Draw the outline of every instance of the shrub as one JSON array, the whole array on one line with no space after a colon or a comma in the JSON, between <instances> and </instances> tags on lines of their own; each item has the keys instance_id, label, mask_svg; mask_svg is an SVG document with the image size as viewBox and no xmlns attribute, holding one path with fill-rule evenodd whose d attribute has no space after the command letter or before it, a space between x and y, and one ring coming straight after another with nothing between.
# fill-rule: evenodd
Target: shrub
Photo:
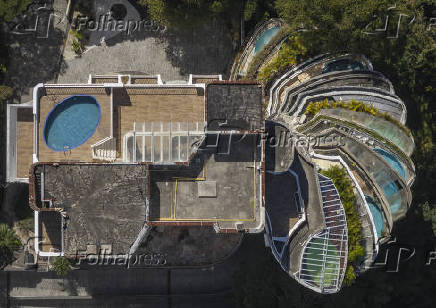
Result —
<instances>
[{"instance_id":1,"label":"shrub","mask_svg":"<svg viewBox=\"0 0 436 308\"><path fill-rule=\"evenodd\" d=\"M1 85L0 86L0 107L1 107L4 101L5 101L13 95L13 89L7 86Z\"/></svg>"},{"instance_id":2,"label":"shrub","mask_svg":"<svg viewBox=\"0 0 436 308\"><path fill-rule=\"evenodd\" d=\"M34 217L30 217L23 219L18 222L19 227L23 230L28 231L26 232L33 231L34 231Z\"/></svg>"},{"instance_id":3,"label":"shrub","mask_svg":"<svg viewBox=\"0 0 436 308\"><path fill-rule=\"evenodd\" d=\"M295 65L300 57L306 55L306 48L302 45L298 36L290 36L286 42L282 44L281 48L276 57L274 57L272 61L263 67L258 74L258 79L264 83L268 83L272 77L281 72L287 68Z\"/></svg>"},{"instance_id":4,"label":"shrub","mask_svg":"<svg viewBox=\"0 0 436 308\"><path fill-rule=\"evenodd\" d=\"M78 20L76 17L73 23L71 30L70 28L70 33L73 37L72 48L74 52L78 55L81 55L85 49L85 45L89 37L89 32L88 30L84 28L82 29L78 27Z\"/></svg>"},{"instance_id":5,"label":"shrub","mask_svg":"<svg viewBox=\"0 0 436 308\"><path fill-rule=\"evenodd\" d=\"M77 30L73 29L70 30L70 31L73 36L78 40L80 41L83 40L84 37L82 33Z\"/></svg>"},{"instance_id":6,"label":"shrub","mask_svg":"<svg viewBox=\"0 0 436 308\"><path fill-rule=\"evenodd\" d=\"M376 108L363 102L354 100L348 101L329 101L327 98L321 101L309 103L305 110L305 114L312 117L316 115L320 110L325 109L329 109L342 108L353 111L360 112L364 112L384 119L396 125L397 126L408 135L411 136L411 133L409 129L398 121L390 116L389 114L381 112Z\"/></svg>"},{"instance_id":7,"label":"shrub","mask_svg":"<svg viewBox=\"0 0 436 308\"><path fill-rule=\"evenodd\" d=\"M61 277L65 277L70 269L70 265L71 265L70 261L65 257L61 256L63 257L57 257L53 263L53 268L57 275Z\"/></svg>"},{"instance_id":8,"label":"shrub","mask_svg":"<svg viewBox=\"0 0 436 308\"><path fill-rule=\"evenodd\" d=\"M338 166L331 166L329 169L320 171L322 174L328 177L332 180L338 191L342 204L344 208L347 222L348 234L348 250L347 267L344 279L345 285L351 285L355 279L355 267L360 259L365 253L364 247L361 244L363 238L361 222L359 218L359 214L356 205L356 200L353 188L352 183L345 169Z\"/></svg>"},{"instance_id":9,"label":"shrub","mask_svg":"<svg viewBox=\"0 0 436 308\"><path fill-rule=\"evenodd\" d=\"M422 209L422 213L424 220L431 223L433 233L436 237L436 206L431 206L427 200L425 203L421 205Z\"/></svg>"},{"instance_id":10,"label":"shrub","mask_svg":"<svg viewBox=\"0 0 436 308\"><path fill-rule=\"evenodd\" d=\"M0 268L2 268L13 261L13 252L21 246L21 242L15 233L8 225L4 224L0 224Z\"/></svg>"},{"instance_id":11,"label":"shrub","mask_svg":"<svg viewBox=\"0 0 436 308\"><path fill-rule=\"evenodd\" d=\"M74 40L72 43L72 47L74 52L78 55L81 55L84 50L84 46L82 42L78 40Z\"/></svg>"},{"instance_id":12,"label":"shrub","mask_svg":"<svg viewBox=\"0 0 436 308\"><path fill-rule=\"evenodd\" d=\"M32 2L32 0L0 0L0 23L3 22L9 22L11 21L17 16L27 9L27 8Z\"/></svg>"}]
</instances>

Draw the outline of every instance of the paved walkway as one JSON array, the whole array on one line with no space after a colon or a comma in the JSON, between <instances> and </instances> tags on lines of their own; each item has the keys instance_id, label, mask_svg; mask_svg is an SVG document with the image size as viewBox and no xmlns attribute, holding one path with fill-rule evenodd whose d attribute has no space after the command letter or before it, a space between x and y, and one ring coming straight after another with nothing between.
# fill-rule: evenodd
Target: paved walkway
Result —
<instances>
[{"instance_id":1,"label":"paved walkway","mask_svg":"<svg viewBox=\"0 0 436 308\"><path fill-rule=\"evenodd\" d=\"M86 83L88 79L88 74L102 74L126 71L137 71L149 74L155 74L160 73L164 79L170 80L183 79L178 68L174 67L168 60L165 51L167 44L158 42L153 36L140 41L124 41L110 47L106 45L93 47L82 55L82 57L64 61L62 71L58 79L58 83Z\"/></svg>"},{"instance_id":2,"label":"paved walkway","mask_svg":"<svg viewBox=\"0 0 436 308\"><path fill-rule=\"evenodd\" d=\"M160 27L144 26L150 24L150 20L145 17L143 27L138 24L138 29L129 33L125 31L115 35L102 31L91 32L90 48L79 58L64 60L57 83L87 82L88 74L101 74L130 71L142 72L148 74L161 74L164 81L181 80L187 80L189 74L228 74L233 58L232 43L227 26L218 20L211 20L191 30L174 30L170 31ZM139 16L134 16L129 6L128 13L132 17L131 22L138 21ZM108 5L98 6L100 12L106 11ZM102 36L106 36L105 42L97 44Z\"/></svg>"}]
</instances>

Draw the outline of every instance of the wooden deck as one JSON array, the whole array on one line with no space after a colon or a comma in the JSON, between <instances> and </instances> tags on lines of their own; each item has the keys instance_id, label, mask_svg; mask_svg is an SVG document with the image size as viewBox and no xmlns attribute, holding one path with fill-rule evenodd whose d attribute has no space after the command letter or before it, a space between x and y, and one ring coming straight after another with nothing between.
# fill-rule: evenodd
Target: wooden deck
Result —
<instances>
[{"instance_id":1,"label":"wooden deck","mask_svg":"<svg viewBox=\"0 0 436 308\"><path fill-rule=\"evenodd\" d=\"M16 145L17 169L17 178L28 178L30 168L32 163L33 143L33 113L32 108L18 108L17 111L16 141Z\"/></svg>"},{"instance_id":2,"label":"wooden deck","mask_svg":"<svg viewBox=\"0 0 436 308\"><path fill-rule=\"evenodd\" d=\"M117 118L117 124L114 124L114 130L117 129L114 133L120 142L125 134L133 130L134 121L139 124L145 122L204 122L204 97L202 89L198 90L194 88L159 88L149 89L114 89L114 114Z\"/></svg>"},{"instance_id":3,"label":"wooden deck","mask_svg":"<svg viewBox=\"0 0 436 308\"><path fill-rule=\"evenodd\" d=\"M72 161L89 162L93 160L90 146L104 138L112 135L116 138L118 157L122 151L121 147L123 136L133 130L134 121L139 124L145 122L204 122L205 105L204 100L204 92L202 88L166 88L160 87L156 88L113 88L113 120L111 116L110 89L98 88L52 88L46 89L46 95L40 98L40 116L38 136L38 157L40 162ZM46 117L56 103L67 97L76 94L88 94L94 96L100 105L101 109L101 118L95 134L81 146L66 152L56 152L47 147L43 138L43 129ZM113 132L111 132L111 119L113 123Z\"/></svg>"},{"instance_id":4,"label":"wooden deck","mask_svg":"<svg viewBox=\"0 0 436 308\"><path fill-rule=\"evenodd\" d=\"M158 78L156 77L131 77L131 83L134 84L158 84Z\"/></svg>"},{"instance_id":5,"label":"wooden deck","mask_svg":"<svg viewBox=\"0 0 436 308\"><path fill-rule=\"evenodd\" d=\"M38 158L40 162L76 161L85 162L91 162L93 161L91 149L91 145L111 135L111 114L110 93L110 89L98 88L54 88L45 90L48 94L40 98L40 116L38 134ZM43 130L46 117L55 105L65 98L77 94L88 94L94 96L97 101L100 105L101 111L101 116L99 124L93 136L86 141L83 145L66 152L55 152L46 146L43 136Z\"/></svg>"}]
</instances>

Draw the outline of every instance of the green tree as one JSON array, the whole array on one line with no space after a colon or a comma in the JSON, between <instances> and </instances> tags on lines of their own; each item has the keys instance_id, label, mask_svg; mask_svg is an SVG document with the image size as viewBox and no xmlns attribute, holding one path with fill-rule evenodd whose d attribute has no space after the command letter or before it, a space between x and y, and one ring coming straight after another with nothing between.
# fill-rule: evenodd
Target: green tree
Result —
<instances>
[{"instance_id":1,"label":"green tree","mask_svg":"<svg viewBox=\"0 0 436 308\"><path fill-rule=\"evenodd\" d=\"M61 277L65 277L70 269L71 269L71 264L69 260L66 257L62 256L63 257L57 257L53 263L53 268L57 275Z\"/></svg>"},{"instance_id":2,"label":"green tree","mask_svg":"<svg viewBox=\"0 0 436 308\"><path fill-rule=\"evenodd\" d=\"M306 55L306 48L302 45L298 36L293 36L288 38L286 42L282 45L280 50L275 58L271 62L267 64L262 68L258 74L259 80L265 83L270 82L271 78L281 72L286 68L295 65L300 57Z\"/></svg>"},{"instance_id":3,"label":"green tree","mask_svg":"<svg viewBox=\"0 0 436 308\"><path fill-rule=\"evenodd\" d=\"M153 20L158 23L173 28L191 28L209 19L214 16L222 15L231 19L238 16L242 8L242 1L222 0L170 0L166 1L162 0L138 0L139 3L147 8L148 12Z\"/></svg>"},{"instance_id":4,"label":"green tree","mask_svg":"<svg viewBox=\"0 0 436 308\"><path fill-rule=\"evenodd\" d=\"M422 206L422 211L424 220L431 223L434 236L436 236L436 208L434 205L432 206L427 202L425 202Z\"/></svg>"},{"instance_id":5,"label":"green tree","mask_svg":"<svg viewBox=\"0 0 436 308\"><path fill-rule=\"evenodd\" d=\"M20 241L13 230L9 226L5 224L0 224L0 268L2 268L13 261L13 252L21 246L21 242Z\"/></svg>"},{"instance_id":6,"label":"green tree","mask_svg":"<svg viewBox=\"0 0 436 308\"><path fill-rule=\"evenodd\" d=\"M32 2L32 0L0 0L0 22L3 21L7 22L11 21L18 15L22 12L27 9L27 8Z\"/></svg>"},{"instance_id":7,"label":"green tree","mask_svg":"<svg viewBox=\"0 0 436 308\"><path fill-rule=\"evenodd\" d=\"M0 86L0 108L2 104L2 103L12 96L13 94L13 89L7 86L1 85Z\"/></svg>"}]
</instances>

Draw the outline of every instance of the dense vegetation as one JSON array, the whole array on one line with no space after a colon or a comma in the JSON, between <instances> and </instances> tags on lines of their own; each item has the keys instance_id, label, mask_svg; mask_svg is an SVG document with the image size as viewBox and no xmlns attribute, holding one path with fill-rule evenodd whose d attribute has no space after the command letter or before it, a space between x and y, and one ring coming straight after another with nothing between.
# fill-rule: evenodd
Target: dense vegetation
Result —
<instances>
[{"instance_id":1,"label":"dense vegetation","mask_svg":"<svg viewBox=\"0 0 436 308\"><path fill-rule=\"evenodd\" d=\"M56 257L52 265L54 270L58 276L63 277L65 277L70 269L71 264L69 260L65 257L61 256L63 257Z\"/></svg>"},{"instance_id":2,"label":"dense vegetation","mask_svg":"<svg viewBox=\"0 0 436 308\"><path fill-rule=\"evenodd\" d=\"M329 101L327 98L321 101L309 103L305 110L305 114L312 117L316 115L321 109L327 109L342 108L357 112L364 112L384 119L394 124L399 128L409 135L412 135L409 129L398 121L392 117L387 113L382 113L376 108L363 102L354 100L348 101Z\"/></svg>"},{"instance_id":3,"label":"dense vegetation","mask_svg":"<svg viewBox=\"0 0 436 308\"><path fill-rule=\"evenodd\" d=\"M282 44L281 48L276 56L268 63L262 68L258 74L258 79L265 83L269 82L273 76L282 71L286 68L295 65L300 58L306 54L307 50L300 40L299 36L290 36L286 42Z\"/></svg>"},{"instance_id":4,"label":"dense vegetation","mask_svg":"<svg viewBox=\"0 0 436 308\"><path fill-rule=\"evenodd\" d=\"M8 52L7 47L4 42L4 35L2 27L2 23L12 21L15 17L27 8L32 1L33 0L0 0L0 111L3 102L5 102L8 98L12 96L13 92L12 88L3 85L5 77L7 73L7 64Z\"/></svg>"},{"instance_id":5,"label":"dense vegetation","mask_svg":"<svg viewBox=\"0 0 436 308\"><path fill-rule=\"evenodd\" d=\"M0 0L0 21L4 21L8 22L13 20L16 16L26 9L31 2L32 4L32 0Z\"/></svg>"},{"instance_id":6,"label":"dense vegetation","mask_svg":"<svg viewBox=\"0 0 436 308\"><path fill-rule=\"evenodd\" d=\"M0 224L0 269L1 269L8 264L13 261L13 252L21 246L21 242L20 241L13 230L9 226L5 224Z\"/></svg>"},{"instance_id":7,"label":"dense vegetation","mask_svg":"<svg viewBox=\"0 0 436 308\"><path fill-rule=\"evenodd\" d=\"M154 22L172 29L173 30L186 30L190 31L201 24L217 18L224 22L228 27L230 35L235 43L239 43L240 39L241 19L244 20L247 28L247 34L260 22L276 16L273 2L269 0L136 0L138 4L146 8L147 12Z\"/></svg>"},{"instance_id":8,"label":"dense vegetation","mask_svg":"<svg viewBox=\"0 0 436 308\"><path fill-rule=\"evenodd\" d=\"M1 107L3 102L7 100L8 98L12 96L13 92L13 89L9 87L4 85L0 85L0 109Z\"/></svg>"},{"instance_id":9,"label":"dense vegetation","mask_svg":"<svg viewBox=\"0 0 436 308\"><path fill-rule=\"evenodd\" d=\"M341 202L344 208L346 216L348 231L348 250L347 267L344 279L344 283L348 286L352 284L356 278L355 271L356 266L365 252L363 247L361 244L363 238L362 231L362 227L357 208L355 196L353 189L352 183L345 169L338 166L332 166L325 170L321 170L321 173L332 180L337 189L340 196Z\"/></svg>"},{"instance_id":10,"label":"dense vegetation","mask_svg":"<svg viewBox=\"0 0 436 308\"><path fill-rule=\"evenodd\" d=\"M138 0L139 3L147 8L148 12L154 21L160 24L173 28L191 28L209 19L214 16L225 14L229 14L238 17L242 8L242 1L222 0L171 0L167 1L159 0Z\"/></svg>"}]
</instances>

